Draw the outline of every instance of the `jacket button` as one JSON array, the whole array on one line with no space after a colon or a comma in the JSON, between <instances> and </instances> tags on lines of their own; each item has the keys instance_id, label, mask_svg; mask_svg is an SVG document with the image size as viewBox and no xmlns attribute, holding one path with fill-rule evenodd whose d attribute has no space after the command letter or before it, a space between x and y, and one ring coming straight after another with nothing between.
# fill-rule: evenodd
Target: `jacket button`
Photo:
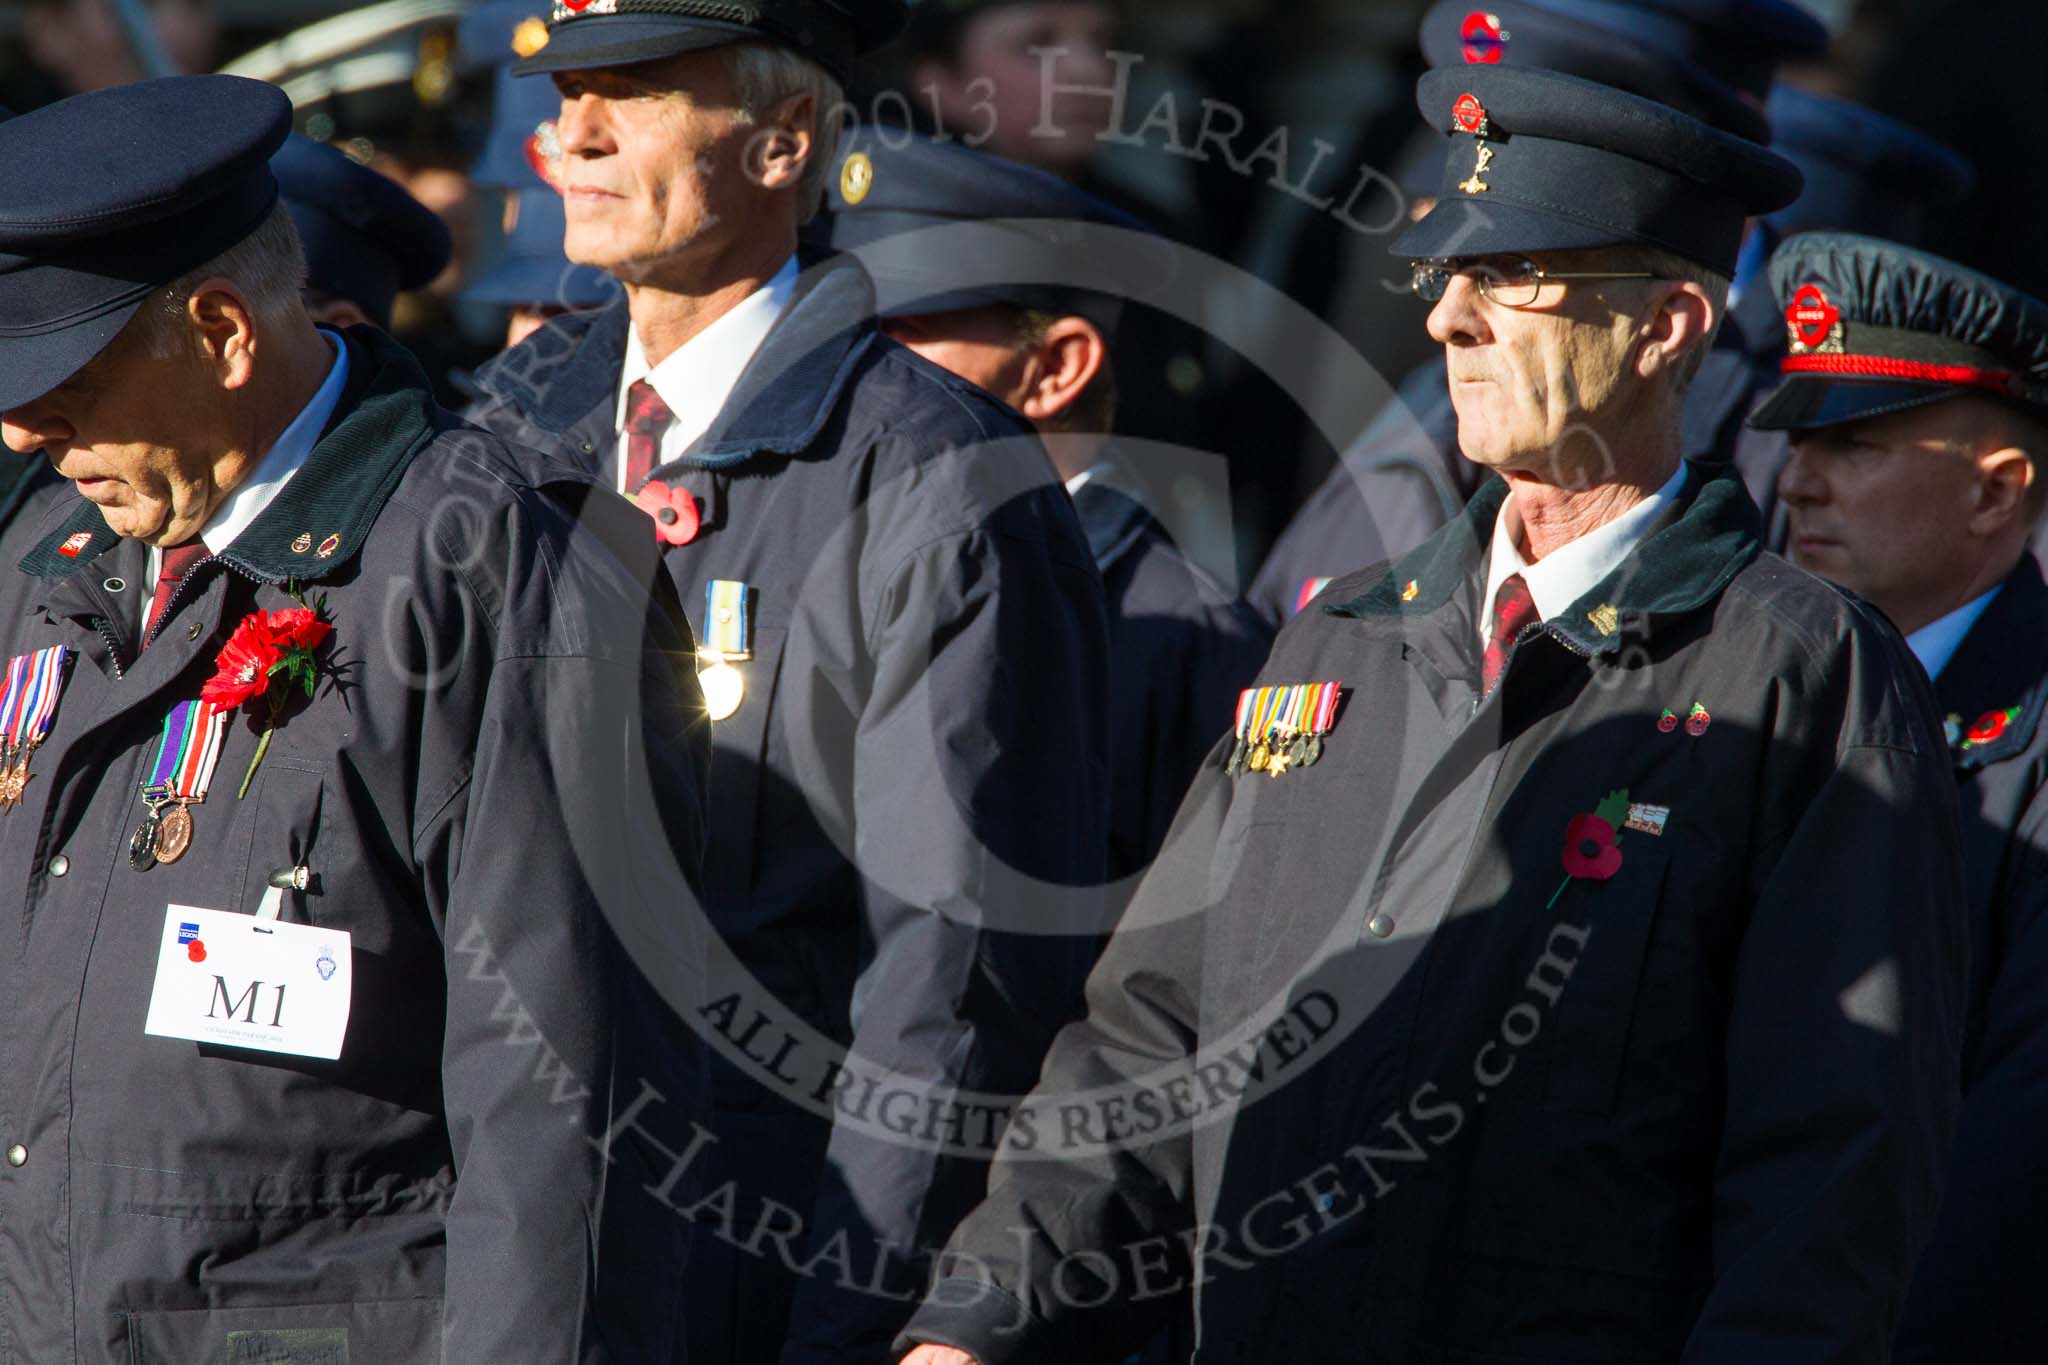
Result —
<instances>
[{"instance_id":1,"label":"jacket button","mask_svg":"<svg viewBox=\"0 0 2048 1365\"><path fill-rule=\"evenodd\" d=\"M19 1143L8 1146L6 1153L6 1160L10 1166L18 1168L25 1165L28 1154L26 1148Z\"/></svg>"},{"instance_id":2,"label":"jacket button","mask_svg":"<svg viewBox=\"0 0 2048 1365\"><path fill-rule=\"evenodd\" d=\"M67 875L70 868L69 858L61 853L52 858L47 866L50 877L61 878Z\"/></svg>"},{"instance_id":3,"label":"jacket button","mask_svg":"<svg viewBox=\"0 0 2048 1365\"><path fill-rule=\"evenodd\" d=\"M189 641L195 641L199 639L203 631L203 623L195 619L188 628L187 637Z\"/></svg>"},{"instance_id":4,"label":"jacket button","mask_svg":"<svg viewBox=\"0 0 2048 1365\"><path fill-rule=\"evenodd\" d=\"M1395 926L1394 921L1384 914L1372 916L1367 925L1368 931L1377 938L1387 938L1393 933Z\"/></svg>"}]
</instances>

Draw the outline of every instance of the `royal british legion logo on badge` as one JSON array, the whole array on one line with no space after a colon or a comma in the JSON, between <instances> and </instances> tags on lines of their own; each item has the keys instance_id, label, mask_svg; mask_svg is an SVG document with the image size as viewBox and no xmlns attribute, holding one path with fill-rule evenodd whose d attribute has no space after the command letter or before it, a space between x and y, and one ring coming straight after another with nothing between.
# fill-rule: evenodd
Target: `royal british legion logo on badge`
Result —
<instances>
[{"instance_id":1,"label":"royal british legion logo on badge","mask_svg":"<svg viewBox=\"0 0 2048 1365\"><path fill-rule=\"evenodd\" d=\"M196 923L180 921L177 938L177 942L181 945L187 944L199 937L200 929Z\"/></svg>"},{"instance_id":2,"label":"royal british legion logo on badge","mask_svg":"<svg viewBox=\"0 0 2048 1365\"><path fill-rule=\"evenodd\" d=\"M323 981L332 980L338 968L338 964L329 946L323 944L315 961L315 969Z\"/></svg>"}]
</instances>

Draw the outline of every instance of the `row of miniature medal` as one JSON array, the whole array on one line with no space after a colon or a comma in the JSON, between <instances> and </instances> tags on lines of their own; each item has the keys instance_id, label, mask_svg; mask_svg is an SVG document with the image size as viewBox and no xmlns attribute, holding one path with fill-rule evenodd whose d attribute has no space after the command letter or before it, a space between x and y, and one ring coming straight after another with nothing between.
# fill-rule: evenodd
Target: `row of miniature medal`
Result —
<instances>
[{"instance_id":1,"label":"row of miniature medal","mask_svg":"<svg viewBox=\"0 0 2048 1365\"><path fill-rule=\"evenodd\" d=\"M1323 737L1330 732L1343 686L1338 681L1247 689L1241 693L1236 713L1235 744L1224 769L1233 778L1252 772L1278 778L1290 769L1312 767L1323 755Z\"/></svg>"}]
</instances>

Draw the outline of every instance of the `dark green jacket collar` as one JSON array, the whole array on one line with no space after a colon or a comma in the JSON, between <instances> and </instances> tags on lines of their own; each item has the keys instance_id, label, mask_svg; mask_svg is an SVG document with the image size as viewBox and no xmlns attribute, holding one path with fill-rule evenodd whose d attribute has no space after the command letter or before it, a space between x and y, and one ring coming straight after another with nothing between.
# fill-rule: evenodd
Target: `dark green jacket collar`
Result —
<instances>
[{"instance_id":1,"label":"dark green jacket collar","mask_svg":"<svg viewBox=\"0 0 2048 1365\"><path fill-rule=\"evenodd\" d=\"M1937 696L1951 720L1950 744L1957 768L1967 773L2021 753L2029 747L2048 707L2048 590L2033 554L2024 554L1995 597L1972 626L1936 681ZM2017 710L1995 737L1985 742L1970 741L1967 734L1988 717Z\"/></svg>"},{"instance_id":2,"label":"dark green jacket collar","mask_svg":"<svg viewBox=\"0 0 2048 1365\"><path fill-rule=\"evenodd\" d=\"M1714 601L1761 550L1761 519L1740 480L1730 473L1688 463L1688 476L1677 503L1620 566L1571 608L1544 624L1584 655L1616 652L1628 636L1648 634L1659 620L1684 616ZM1466 585L1480 577L1507 485L1500 479L1488 479L1463 512L1356 597L1323 608L1329 614L1367 620L1393 620L1429 616L1447 607Z\"/></svg>"},{"instance_id":3,"label":"dark green jacket collar","mask_svg":"<svg viewBox=\"0 0 2048 1365\"><path fill-rule=\"evenodd\" d=\"M345 335L350 349L349 377L333 418L299 471L217 560L265 583L317 582L351 562L412 459L452 418L433 404L427 378L408 352L378 330L357 326ZM19 565L24 572L49 579L70 576L120 543L95 505L82 499L58 529L30 550Z\"/></svg>"}]
</instances>

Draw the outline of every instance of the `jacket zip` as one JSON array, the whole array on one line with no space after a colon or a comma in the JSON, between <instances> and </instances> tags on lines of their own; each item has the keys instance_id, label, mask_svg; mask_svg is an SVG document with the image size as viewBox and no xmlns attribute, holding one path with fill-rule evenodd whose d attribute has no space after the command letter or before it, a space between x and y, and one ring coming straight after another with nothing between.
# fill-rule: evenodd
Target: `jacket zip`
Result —
<instances>
[{"instance_id":1,"label":"jacket zip","mask_svg":"<svg viewBox=\"0 0 2048 1365\"><path fill-rule=\"evenodd\" d=\"M108 618L97 615L93 617L94 627L108 647L109 658L113 665L116 679L121 680L125 678L125 671L122 667L119 644L112 632Z\"/></svg>"},{"instance_id":2,"label":"jacket zip","mask_svg":"<svg viewBox=\"0 0 2048 1365\"><path fill-rule=\"evenodd\" d=\"M185 588L193 579L198 570L212 564L218 564L233 571L259 586L276 586L270 581L226 556L210 556L195 565L179 580L158 619L139 647L138 654L157 638L164 624L173 614L173 608L179 604Z\"/></svg>"}]
</instances>

